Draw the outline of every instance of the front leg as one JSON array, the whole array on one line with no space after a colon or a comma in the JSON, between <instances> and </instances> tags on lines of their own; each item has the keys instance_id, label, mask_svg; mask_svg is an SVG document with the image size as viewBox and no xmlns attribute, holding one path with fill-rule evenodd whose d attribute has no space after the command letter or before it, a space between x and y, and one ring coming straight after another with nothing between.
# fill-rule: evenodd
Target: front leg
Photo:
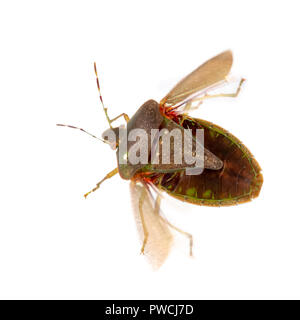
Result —
<instances>
[{"instance_id":1,"label":"front leg","mask_svg":"<svg viewBox=\"0 0 300 320\"><path fill-rule=\"evenodd\" d=\"M125 113L123 113L121 114L116 117L112 119L110 119L110 123L111 123L116 120L123 116L126 122L128 123L130 119L128 115Z\"/></svg>"},{"instance_id":2,"label":"front leg","mask_svg":"<svg viewBox=\"0 0 300 320\"><path fill-rule=\"evenodd\" d=\"M103 182L108 179L112 177L118 173L118 168L115 168L115 169L108 173L101 181L96 184L96 187L91 190L85 194L84 195L85 198L87 198L87 197L90 193L95 192L98 188L99 190L99 188L102 183Z\"/></svg>"}]
</instances>

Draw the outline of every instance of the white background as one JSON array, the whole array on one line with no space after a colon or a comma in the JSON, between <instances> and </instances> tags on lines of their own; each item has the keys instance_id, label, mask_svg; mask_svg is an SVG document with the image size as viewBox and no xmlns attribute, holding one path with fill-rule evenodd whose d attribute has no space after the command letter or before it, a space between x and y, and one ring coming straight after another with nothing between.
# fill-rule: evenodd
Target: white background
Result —
<instances>
[{"instance_id":1,"label":"white background","mask_svg":"<svg viewBox=\"0 0 300 320\"><path fill-rule=\"evenodd\" d=\"M0 298L78 298L105 299L130 298L207 299L300 298L299 140L299 10L297 1L209 1L2 1L0 7L1 52L0 67L1 143ZM130 202L128 183L117 176L84 201L83 194L92 188L105 174L116 166L116 157L109 147L75 130L55 127L56 122L80 126L99 136L108 127L99 103L92 63L97 61L104 100L112 117L126 111L131 117L140 105L150 98L159 100L184 76L206 60L228 48L234 52L233 74L248 79L238 99L222 99L205 102L195 115L224 127L242 140L255 156L262 167L265 181L259 198L250 203L234 207L222 208L199 207L167 199L162 208L171 222L195 235L194 259L188 258L188 241L180 235L170 257L160 271L154 272L139 253L140 249Z\"/></svg>"}]
</instances>

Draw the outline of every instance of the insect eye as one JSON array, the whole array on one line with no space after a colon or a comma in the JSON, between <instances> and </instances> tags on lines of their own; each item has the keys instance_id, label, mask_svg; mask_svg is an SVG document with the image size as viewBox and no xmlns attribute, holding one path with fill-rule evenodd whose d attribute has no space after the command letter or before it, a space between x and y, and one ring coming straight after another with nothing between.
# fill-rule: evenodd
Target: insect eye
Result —
<instances>
[{"instance_id":1,"label":"insect eye","mask_svg":"<svg viewBox=\"0 0 300 320\"><path fill-rule=\"evenodd\" d=\"M107 130L103 132L102 137L110 146L114 151L118 146L119 142L118 128L113 128L111 129L107 129Z\"/></svg>"}]
</instances>

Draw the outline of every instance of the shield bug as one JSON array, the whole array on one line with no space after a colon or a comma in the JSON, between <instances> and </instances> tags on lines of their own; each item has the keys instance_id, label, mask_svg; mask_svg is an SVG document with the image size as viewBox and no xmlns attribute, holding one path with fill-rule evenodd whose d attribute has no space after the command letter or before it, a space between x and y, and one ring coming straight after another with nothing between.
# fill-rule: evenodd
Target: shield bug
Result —
<instances>
[{"instance_id":1,"label":"shield bug","mask_svg":"<svg viewBox=\"0 0 300 320\"><path fill-rule=\"evenodd\" d=\"M162 191L179 200L199 205L214 206L228 206L247 202L258 196L263 182L261 168L248 149L234 136L224 129L208 121L189 117L188 112L193 108L197 108L205 99L217 97L237 97L244 79L241 80L236 92L232 93L208 95L208 91L221 85L226 84L233 60L231 51L226 51L209 60L203 64L183 79L158 103L153 100L146 101L136 112L131 119L124 113L110 120L103 102L95 63L94 67L100 100L110 128L104 132L101 139L80 128L69 126L83 131L109 144L116 151L118 167L110 172L90 191L83 196L87 197L92 192L96 191L104 181L119 173L122 179L131 180L130 188L135 215L139 232L142 242L141 253L147 255L155 267L159 267L167 257L172 244L172 234L169 227L187 236L190 242L190 255L192 255L193 239L191 235L172 225L165 219L160 210ZM195 168L195 162L198 158L194 151L199 145L201 150L200 172L188 174L187 170ZM187 161L187 143L183 136L187 131L190 136L190 149L192 153L194 162ZM164 161L164 147L167 143L162 132L167 132L168 140L168 161ZM127 126L112 127L112 123L123 116ZM137 130L143 131L144 136L129 136ZM202 141L197 140L197 133L200 129L202 133ZM129 161L132 155L140 161ZM177 134L170 135L170 131Z\"/></svg>"}]
</instances>

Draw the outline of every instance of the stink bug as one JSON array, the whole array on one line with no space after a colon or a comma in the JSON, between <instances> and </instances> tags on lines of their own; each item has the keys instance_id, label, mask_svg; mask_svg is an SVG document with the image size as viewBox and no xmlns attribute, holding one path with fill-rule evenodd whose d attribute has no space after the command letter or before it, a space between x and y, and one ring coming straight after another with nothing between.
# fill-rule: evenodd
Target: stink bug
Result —
<instances>
[{"instance_id":1,"label":"stink bug","mask_svg":"<svg viewBox=\"0 0 300 320\"><path fill-rule=\"evenodd\" d=\"M187 236L190 241L190 255L192 255L193 239L191 235L170 224L163 216L160 211L160 204L162 191L177 199L198 205L215 206L227 206L247 202L258 196L263 182L261 168L248 149L234 136L222 128L207 121L190 117L187 112L192 108L196 108L192 103L202 103L205 99L217 97L237 97L244 79L240 81L238 88L235 93L210 95L206 94L211 89L226 83L232 64L233 59L231 51L225 51L204 63L178 83L159 103L153 100L146 101L136 112L131 119L124 113L110 120L103 102L95 63L94 67L100 100L110 128L103 133L102 139L92 136L107 143L116 150L118 167L110 172L90 191L83 196L87 197L92 192L96 191L104 181L119 173L124 180L131 180L131 191L134 210L142 242L141 254L146 253L155 267L159 267L167 257L172 243L172 235L169 231L169 227ZM192 150L197 144L196 133L200 128L203 134L202 149L202 169L196 174L187 174L186 170L191 168L195 165L185 161L178 163L174 160L178 156L187 156L185 141L178 139L183 143L180 149L176 148L175 136L169 148L169 162L165 163L161 160L163 152L160 148L164 146L163 139L160 135L153 138L152 130L174 129L180 134L187 130L192 136ZM127 161L132 152L141 155L141 151L134 148L134 140L129 138L130 132L140 128L146 135L146 139L141 145L147 144L144 156L149 161L157 152L158 162L132 163ZM113 128L111 123L122 117L126 120L126 133L121 136L122 127ZM121 151L124 142L127 148ZM84 131L80 128L69 126Z\"/></svg>"}]
</instances>

